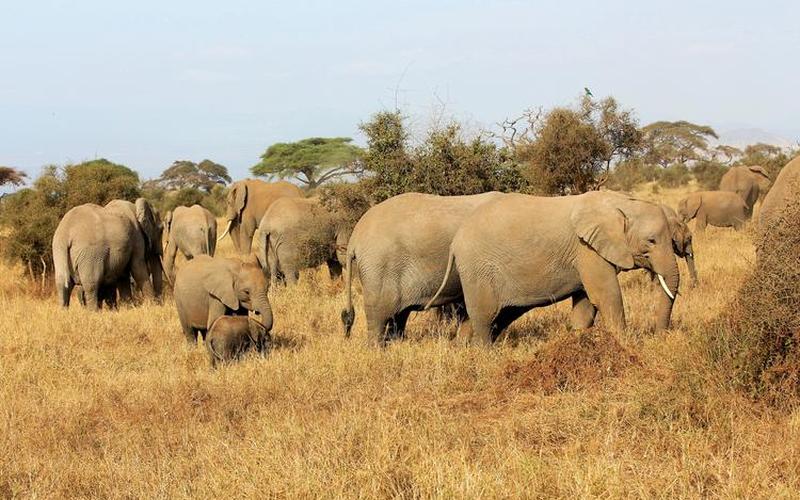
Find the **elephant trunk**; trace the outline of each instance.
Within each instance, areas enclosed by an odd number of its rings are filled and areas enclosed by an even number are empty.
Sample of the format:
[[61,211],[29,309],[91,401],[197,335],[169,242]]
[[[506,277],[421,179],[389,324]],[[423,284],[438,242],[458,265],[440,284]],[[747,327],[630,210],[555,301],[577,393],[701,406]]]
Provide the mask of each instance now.
[[268,299],[266,290],[260,293],[259,293],[253,303],[253,310],[261,316],[261,322],[265,328],[266,332],[270,332],[273,326],[273,313]]
[[696,269],[693,250],[691,246],[689,246],[686,253],[685,258],[688,267],[691,281],[689,286],[693,287],[696,286],[698,282],[698,278]]
[[654,259],[653,266],[653,271],[656,273],[664,293],[659,293],[657,302],[656,327],[656,331],[660,331],[669,328],[671,315],[675,298],[677,297],[680,281],[680,276],[676,259],[670,248],[669,255],[659,255],[659,259]]

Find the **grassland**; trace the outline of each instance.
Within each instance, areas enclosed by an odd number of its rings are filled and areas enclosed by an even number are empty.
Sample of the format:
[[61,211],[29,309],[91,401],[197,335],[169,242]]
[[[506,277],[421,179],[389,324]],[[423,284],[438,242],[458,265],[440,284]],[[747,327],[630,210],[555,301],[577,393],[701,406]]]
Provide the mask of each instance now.
[[[728,304],[755,260],[750,233],[712,228],[694,239],[701,284],[693,290],[683,289],[675,308],[673,331],[657,334],[650,332],[656,290],[642,271],[621,275],[630,329],[618,339],[598,332],[580,335],[568,332],[566,304],[533,311],[512,326],[491,350],[461,346],[448,340],[455,326],[437,323],[428,313],[412,316],[408,339],[378,351],[365,347],[364,314],[358,303],[354,338],[343,340],[338,317],[343,301],[341,284],[331,282],[323,270],[305,273],[298,287],[270,291],[275,314],[275,348],[267,359],[254,357],[212,372],[202,349],[186,347],[171,300],[94,315],[77,306],[62,311],[51,293],[25,281],[23,268],[0,267],[0,497],[447,497],[796,497],[800,495],[800,412],[780,411],[750,400],[732,388],[727,376],[711,364],[705,337],[707,324]],[[680,191],[639,194],[676,204]],[[219,253],[233,253],[227,239]]]

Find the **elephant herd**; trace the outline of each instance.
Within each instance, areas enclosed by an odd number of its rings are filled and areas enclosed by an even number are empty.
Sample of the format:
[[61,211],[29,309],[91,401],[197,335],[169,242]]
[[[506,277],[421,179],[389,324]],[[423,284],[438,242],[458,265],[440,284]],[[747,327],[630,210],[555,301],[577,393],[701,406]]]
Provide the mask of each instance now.
[[[416,193],[404,193],[372,206],[352,228],[345,227],[315,198],[307,198],[294,184],[245,180],[234,183],[228,193],[225,231],[217,238],[217,222],[211,213],[199,206],[177,208],[162,220],[143,197],[132,203],[116,199],[104,207],[88,204],[73,208],[64,216],[52,240],[56,285],[62,306],[69,306],[72,288],[80,285],[79,298],[90,310],[131,298],[131,277],[137,288],[158,300],[162,287],[162,271],[174,288],[174,299],[183,333],[192,345],[201,333],[213,364],[235,358],[250,348],[267,353],[274,314],[267,295],[271,284],[296,282],[301,269],[327,263],[333,279],[344,273],[346,304],[341,315],[345,336],[349,336],[354,322],[353,279],[360,280],[369,341],[376,346],[403,337],[410,312],[451,305],[460,324],[459,337],[476,344],[489,345],[516,319],[530,310],[571,298],[571,326],[578,329],[592,327],[598,312],[608,328],[619,330],[627,325],[618,273],[635,269],[646,269],[660,285],[654,297],[656,330],[668,328],[680,281],[677,258],[686,259],[691,286],[697,283],[692,236],[686,222],[695,217],[700,231],[708,224],[739,228],[752,213],[755,202],[770,183],[761,167],[733,167],[723,178],[720,191],[694,193],[679,203],[678,211],[608,190],[552,198],[494,192],[463,196],[440,196]],[[762,223],[789,195],[788,184],[800,182],[800,157],[786,166],[762,204]],[[214,257],[216,243],[229,234],[239,258]],[[189,260],[175,273],[175,260],[178,250]]]

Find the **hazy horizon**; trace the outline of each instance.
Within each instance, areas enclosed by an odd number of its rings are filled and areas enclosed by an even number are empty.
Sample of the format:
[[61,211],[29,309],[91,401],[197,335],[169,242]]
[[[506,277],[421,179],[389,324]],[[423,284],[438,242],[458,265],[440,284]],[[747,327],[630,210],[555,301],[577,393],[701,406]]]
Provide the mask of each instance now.
[[535,5],[519,1],[364,2],[360,1],[282,3],[178,1],[166,5],[148,0],[122,6],[94,0],[75,2],[48,0],[1,7],[5,35],[0,40],[0,64],[6,77],[0,83],[0,164],[20,168],[35,176],[43,165],[104,157],[138,170],[143,178],[156,177],[176,159],[210,159],[227,166],[234,178],[245,177],[268,145],[313,136],[350,136],[361,142],[357,127],[374,112],[398,105],[419,128],[440,109],[476,128],[493,124],[532,106],[549,107],[573,103],[587,85],[597,97],[612,95],[624,106],[635,109],[641,122],[684,119],[713,126],[718,130],[760,129],[796,142],[800,137],[800,103],[794,93],[800,70],[790,59],[800,44],[796,22],[800,9],[796,2],[772,2],[770,6],[734,1],[721,8],[681,1],[670,3],[669,8],[616,1],[598,5],[588,2]]

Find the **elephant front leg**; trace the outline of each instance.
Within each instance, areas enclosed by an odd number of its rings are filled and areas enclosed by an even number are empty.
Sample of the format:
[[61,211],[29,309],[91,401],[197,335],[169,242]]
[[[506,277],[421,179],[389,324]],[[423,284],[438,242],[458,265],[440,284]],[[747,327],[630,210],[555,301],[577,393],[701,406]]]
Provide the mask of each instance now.
[[600,313],[606,325],[614,331],[622,331],[626,325],[623,300],[617,274],[616,268],[593,250],[587,247],[582,247],[578,260],[578,271],[588,300]]

